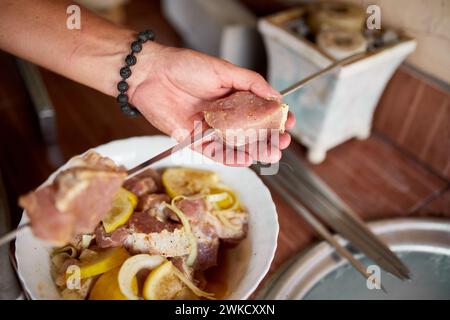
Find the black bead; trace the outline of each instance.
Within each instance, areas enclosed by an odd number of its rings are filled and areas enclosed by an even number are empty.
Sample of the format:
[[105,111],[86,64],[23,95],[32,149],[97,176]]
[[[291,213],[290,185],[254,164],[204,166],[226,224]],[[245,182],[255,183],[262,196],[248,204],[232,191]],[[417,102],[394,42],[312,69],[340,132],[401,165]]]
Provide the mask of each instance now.
[[121,103],[123,104],[119,104],[120,106],[121,111],[125,114],[127,114],[131,108],[130,104],[126,103]]
[[122,93],[120,93],[117,97],[117,102],[121,104],[129,103],[128,102],[128,96],[126,94]]
[[139,116],[140,114],[139,110],[134,107],[131,106],[129,112],[128,110],[127,116],[133,118]]
[[147,37],[148,40],[153,41],[155,40],[155,36],[154,32],[150,30],[145,30],[147,31],[143,31],[146,33]]
[[131,44],[131,48],[132,52],[137,53],[141,51],[142,49],[142,45],[139,41],[135,41]]
[[142,43],[146,42],[148,40],[147,31],[141,31],[140,33],[139,31],[137,38],[138,36],[138,40]]
[[120,74],[123,79],[126,79],[130,77],[132,73],[130,68],[128,67],[122,67],[120,70]]
[[155,39],[155,35],[153,31],[149,30],[146,30],[138,33],[138,38],[141,43],[143,43],[147,41],[148,40],[153,41]]
[[129,87],[128,83],[125,81],[124,80],[120,81],[117,85],[117,89],[122,93],[127,91]]
[[125,62],[127,66],[132,66],[136,64],[137,60],[137,58],[132,54],[130,54],[126,56],[125,61]]
[[140,113],[136,108],[131,105],[127,103],[123,103],[125,104],[121,104],[120,106],[122,113],[123,113],[129,117],[135,117],[139,115],[140,115]]

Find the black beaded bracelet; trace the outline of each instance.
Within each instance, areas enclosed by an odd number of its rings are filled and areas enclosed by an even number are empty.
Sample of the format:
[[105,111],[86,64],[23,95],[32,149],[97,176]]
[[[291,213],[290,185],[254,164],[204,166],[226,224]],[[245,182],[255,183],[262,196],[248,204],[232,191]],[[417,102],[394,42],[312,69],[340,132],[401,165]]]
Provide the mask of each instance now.
[[138,109],[128,102],[129,101],[127,93],[129,86],[126,80],[132,75],[131,66],[135,65],[137,61],[135,54],[140,52],[142,49],[142,44],[149,40],[153,41],[155,38],[154,32],[150,30],[145,30],[137,34],[137,39],[131,43],[131,53],[125,57],[125,66],[120,69],[120,75],[122,79],[117,85],[119,93],[117,97],[117,101],[120,107],[122,112],[129,117],[135,117],[141,114]]

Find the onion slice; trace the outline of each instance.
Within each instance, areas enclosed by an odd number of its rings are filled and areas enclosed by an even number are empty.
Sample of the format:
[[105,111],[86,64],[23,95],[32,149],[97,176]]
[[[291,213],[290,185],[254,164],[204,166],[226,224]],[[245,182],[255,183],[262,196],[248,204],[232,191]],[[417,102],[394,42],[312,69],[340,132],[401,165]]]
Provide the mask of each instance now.
[[131,257],[126,260],[121,267],[118,275],[118,279],[119,287],[121,291],[128,299],[133,300],[138,300],[139,298],[135,293],[132,286],[133,280],[136,275],[140,270],[145,269],[153,269],[157,267],[166,260],[162,257],[157,255],[139,254]]
[[206,200],[207,200],[214,203],[217,202],[219,202],[226,199],[230,199],[233,200],[231,196],[230,196],[228,192],[221,192],[223,193],[212,194],[206,195]]
[[175,274],[191,291],[195,294],[200,297],[203,297],[211,300],[215,300],[214,295],[214,294],[206,292],[197,287],[189,278],[187,278],[185,274],[181,272],[178,268],[174,267],[173,270]]
[[195,262],[197,255],[198,247],[196,238],[192,231],[190,224],[188,219],[182,211],[177,207],[175,202],[180,199],[184,199],[184,197],[182,196],[178,196],[174,198],[173,197],[171,204],[165,204],[165,206],[174,212],[178,217],[183,225],[185,231],[188,237],[191,246],[191,250],[189,254],[188,258],[186,262],[188,266],[192,266]]

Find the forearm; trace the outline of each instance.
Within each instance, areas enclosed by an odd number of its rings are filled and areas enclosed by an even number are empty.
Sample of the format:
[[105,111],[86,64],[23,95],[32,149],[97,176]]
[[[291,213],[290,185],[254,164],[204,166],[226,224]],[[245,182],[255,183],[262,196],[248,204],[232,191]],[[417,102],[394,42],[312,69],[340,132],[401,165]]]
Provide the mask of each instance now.
[[[117,26],[91,13],[87,9],[81,8],[81,29],[68,29],[66,25],[67,16],[66,9],[71,3],[66,1],[44,0],[30,2],[26,0],[2,0],[0,4],[0,48],[71,79],[91,87],[109,95],[116,95],[116,84],[120,80],[119,71],[125,57],[130,51],[130,43],[134,37],[133,31]],[[152,48],[158,45],[148,44],[146,48],[146,55],[151,54]],[[133,76],[129,80],[131,87],[133,81],[138,81],[137,77]]]

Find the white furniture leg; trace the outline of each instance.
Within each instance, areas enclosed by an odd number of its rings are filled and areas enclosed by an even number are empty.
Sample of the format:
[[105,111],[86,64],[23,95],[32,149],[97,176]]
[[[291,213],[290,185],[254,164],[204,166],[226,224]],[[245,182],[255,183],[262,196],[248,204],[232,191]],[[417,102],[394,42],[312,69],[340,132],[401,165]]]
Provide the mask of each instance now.
[[308,150],[307,157],[310,162],[314,164],[318,164],[324,161],[324,160],[326,156],[326,150],[320,147],[313,147]]
[[359,130],[359,132],[355,135],[356,139],[360,140],[364,140],[368,138],[369,138],[371,131],[371,126],[369,125]]

